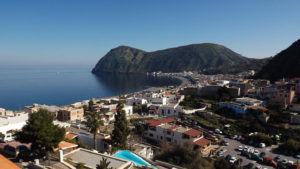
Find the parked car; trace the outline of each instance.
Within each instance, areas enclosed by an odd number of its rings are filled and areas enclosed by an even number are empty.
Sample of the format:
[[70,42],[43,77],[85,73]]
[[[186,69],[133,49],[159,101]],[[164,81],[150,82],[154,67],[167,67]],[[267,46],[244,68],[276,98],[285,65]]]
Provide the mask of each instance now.
[[280,156],[276,156],[274,159],[274,161],[278,162],[280,160]]
[[17,159],[20,162],[25,162],[34,161],[34,159],[41,159],[46,160],[48,159],[46,153],[42,152],[39,153],[28,150],[24,151],[22,151],[18,154]]
[[254,150],[254,154],[259,155],[259,150]]
[[244,169],[253,169],[254,165],[253,163],[248,163],[247,165],[242,168]]
[[236,157],[230,157],[232,158],[228,161],[233,164],[234,163],[238,160],[237,159]]
[[300,159],[300,154],[293,156],[297,159]]
[[261,157],[257,154],[251,154],[251,159],[253,159],[260,162],[263,162],[263,158]]
[[228,155],[224,158],[228,161],[230,160],[232,156],[230,155]]
[[242,158],[237,159],[234,163],[235,164],[239,166],[241,165],[243,161]]
[[215,129],[215,133],[218,134],[222,134],[222,131],[219,129]]
[[260,142],[259,147],[262,148],[266,147],[265,143],[261,143]]
[[254,168],[256,169],[262,169],[262,166],[259,165]]
[[260,155],[260,157],[263,157],[267,154],[265,152],[261,152]]

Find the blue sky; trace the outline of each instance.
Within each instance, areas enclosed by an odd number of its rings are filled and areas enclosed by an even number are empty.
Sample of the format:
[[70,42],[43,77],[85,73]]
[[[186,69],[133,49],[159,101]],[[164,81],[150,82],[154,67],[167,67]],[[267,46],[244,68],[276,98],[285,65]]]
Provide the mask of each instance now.
[[105,1],[95,0],[30,0],[26,1],[18,0],[1,0],[0,5],[0,65],[23,64],[27,65],[48,64],[93,65],[112,48],[122,45],[130,46],[149,51],[189,44],[208,42],[222,44],[247,57],[260,58],[274,55],[287,47],[300,37],[300,0],[193,0],[109,0]]

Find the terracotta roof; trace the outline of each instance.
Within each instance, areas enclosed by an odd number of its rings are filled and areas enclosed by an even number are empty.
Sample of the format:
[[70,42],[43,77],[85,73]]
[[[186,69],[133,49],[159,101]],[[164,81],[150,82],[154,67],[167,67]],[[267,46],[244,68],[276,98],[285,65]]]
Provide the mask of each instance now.
[[286,86],[286,84],[276,84],[276,86]]
[[249,88],[248,93],[256,93],[256,90],[254,89],[250,89]]
[[268,111],[268,109],[264,107],[250,106],[248,106],[249,109],[256,110]]
[[188,135],[192,137],[196,137],[203,134],[203,132],[195,129],[191,129],[183,133],[186,135]]
[[173,130],[181,126],[175,125],[173,127],[172,125],[169,129],[168,127],[168,130]]
[[166,118],[164,119],[159,119],[161,120],[155,119],[151,120],[147,120],[146,123],[147,124],[150,126],[155,127],[159,125],[165,123],[169,123],[174,122],[177,120],[173,118]]
[[117,109],[112,109],[111,112],[117,112]]
[[158,113],[157,112],[159,111],[156,109],[152,110],[151,108],[149,111],[150,112]]
[[208,145],[212,142],[204,138],[202,138],[198,140],[193,143],[201,147]]
[[16,165],[12,162],[0,154],[0,164],[1,164],[0,168],[3,169],[22,169]]
[[64,149],[76,147],[79,145],[71,143],[65,141],[61,141],[58,146],[59,149]]
[[70,140],[73,139],[78,136],[78,135],[71,133],[69,133],[65,135],[65,138]]

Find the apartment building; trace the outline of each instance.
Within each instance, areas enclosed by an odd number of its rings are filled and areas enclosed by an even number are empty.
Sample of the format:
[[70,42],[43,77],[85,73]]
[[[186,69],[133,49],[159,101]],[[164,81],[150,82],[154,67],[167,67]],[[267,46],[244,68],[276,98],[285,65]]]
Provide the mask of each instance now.
[[154,140],[158,142],[165,142],[174,143],[172,144],[187,142],[185,141],[193,142],[196,148],[198,148],[201,152],[205,152],[209,149],[210,149],[211,142],[208,140],[204,138],[203,133],[202,131],[186,127],[184,127],[175,124],[176,120],[176,119],[172,118],[168,117],[170,118],[158,119],[150,120],[146,121],[146,124],[148,128],[147,132],[148,133],[144,136],[150,139]]
[[84,115],[84,109],[82,108],[74,108],[68,107],[70,108],[66,108],[58,111],[57,116],[57,120],[62,121],[74,121],[80,119],[82,119]]
[[293,90],[279,89],[281,90],[277,90],[274,95],[270,98],[270,101],[273,102],[282,104],[287,105],[291,105],[295,96],[295,91]]

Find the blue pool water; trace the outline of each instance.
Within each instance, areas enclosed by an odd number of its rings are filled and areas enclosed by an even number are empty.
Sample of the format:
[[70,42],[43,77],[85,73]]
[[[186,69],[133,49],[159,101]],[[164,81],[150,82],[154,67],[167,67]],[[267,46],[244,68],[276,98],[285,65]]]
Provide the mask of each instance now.
[[149,167],[154,168],[154,167],[142,159],[128,151],[120,151],[118,152],[112,156],[119,158],[127,160],[134,162],[137,166],[145,166]]

